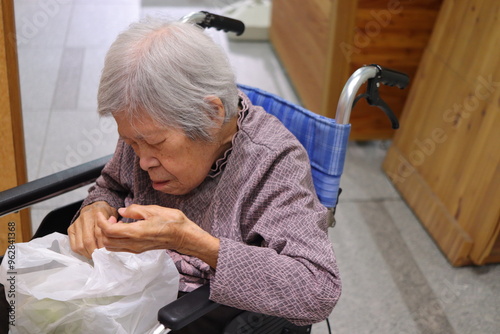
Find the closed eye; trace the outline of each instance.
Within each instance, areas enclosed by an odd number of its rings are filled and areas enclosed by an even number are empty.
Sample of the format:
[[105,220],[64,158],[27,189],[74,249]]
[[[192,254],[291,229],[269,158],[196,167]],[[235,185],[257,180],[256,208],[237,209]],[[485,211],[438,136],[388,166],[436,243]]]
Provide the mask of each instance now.
[[166,138],[163,139],[159,141],[146,141],[147,144],[151,146],[158,146],[162,144],[166,141]]
[[127,144],[131,146],[135,143],[133,140],[120,136],[119,138]]

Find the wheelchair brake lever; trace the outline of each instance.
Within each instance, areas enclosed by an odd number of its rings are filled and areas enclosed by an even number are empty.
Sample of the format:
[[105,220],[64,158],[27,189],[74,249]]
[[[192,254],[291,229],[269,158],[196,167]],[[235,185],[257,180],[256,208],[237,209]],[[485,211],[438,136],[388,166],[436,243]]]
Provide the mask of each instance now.
[[393,129],[399,129],[399,122],[392,110],[384,100],[379,95],[378,88],[381,83],[388,86],[395,86],[403,90],[409,83],[409,78],[406,74],[379,66],[379,65],[374,64],[370,66],[373,66],[377,68],[377,75],[367,81],[367,92],[361,96],[365,97],[369,105],[376,106],[383,110],[384,112],[390,120]]
[[369,79],[367,83],[367,88],[366,99],[369,105],[378,107],[383,110],[391,122],[392,128],[397,130],[399,127],[399,122],[392,110],[387,104],[379,95],[378,89],[379,83],[381,80],[380,76],[375,78]]
[[390,119],[391,123],[393,129],[398,129],[399,127],[399,122],[397,118],[390,107],[388,106],[386,102],[381,99],[380,97],[375,101],[371,100],[369,96],[366,101],[371,105],[378,107],[382,110],[383,110],[387,117]]

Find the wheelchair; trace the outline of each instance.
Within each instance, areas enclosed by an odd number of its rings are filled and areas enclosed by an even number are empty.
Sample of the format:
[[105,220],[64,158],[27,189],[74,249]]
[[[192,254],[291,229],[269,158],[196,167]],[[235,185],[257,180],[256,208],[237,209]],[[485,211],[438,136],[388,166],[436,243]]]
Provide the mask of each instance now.
[[[278,118],[298,139],[306,149],[310,158],[314,185],[319,199],[330,212],[330,227],[335,225],[334,213],[340,191],[340,180],[343,170],[351,125],[349,121],[351,110],[359,99],[365,98],[369,104],[381,108],[389,118],[394,129],[398,128],[398,121],[387,104],[378,96],[378,88],[380,84],[405,88],[410,80],[405,74],[376,65],[367,65],[354,72],[345,85],[340,97],[335,119],[331,119],[314,113],[304,108],[289,102],[278,96],[254,87],[239,85],[239,89],[247,95],[254,105],[262,106],[265,110]],[[251,312],[232,309],[209,300],[211,285],[207,284],[179,298],[158,311],[159,324],[155,333],[190,333],[189,327],[216,312],[234,312],[235,316],[225,325],[223,333],[294,333],[299,334],[311,332],[311,326],[297,326],[281,318]],[[96,180],[105,164],[111,157],[111,155],[45,177],[4,191],[0,193],[0,216],[17,211],[40,202],[92,183]],[[41,237],[54,232],[66,234],[69,223],[81,206],[83,200],[53,210],[43,219],[33,238]],[[244,27],[242,22],[205,12],[197,12],[184,17],[182,21],[196,24],[203,28],[214,27],[219,30],[232,31],[238,34],[243,33]],[[367,90],[365,94],[356,95],[361,86],[367,82]]]

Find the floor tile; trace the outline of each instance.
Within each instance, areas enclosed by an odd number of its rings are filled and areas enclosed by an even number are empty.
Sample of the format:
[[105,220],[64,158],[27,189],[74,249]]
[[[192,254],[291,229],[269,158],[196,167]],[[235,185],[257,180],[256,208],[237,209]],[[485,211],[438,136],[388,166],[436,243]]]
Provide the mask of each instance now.
[[340,186],[343,190],[341,195],[339,201],[354,200],[381,199],[399,199],[400,197],[392,184],[382,170],[382,164],[386,151],[383,142],[379,141],[374,142],[364,143],[349,142],[345,164]]
[[14,1],[16,20],[16,30],[17,44],[18,48],[40,47],[44,48],[59,47],[63,47],[66,39],[66,34],[71,16],[72,8],[71,3],[66,1]]
[[22,104],[23,108],[29,110],[49,110],[51,106],[54,93],[63,50],[62,48],[27,48],[18,51],[19,70]]
[[93,47],[108,48],[120,32],[127,28],[128,25],[139,18],[139,1],[128,1],[124,4],[107,4],[103,5],[98,2],[75,3],[74,8],[74,15],[69,25],[66,42],[66,46],[71,47]]
[[108,49],[100,48],[86,48],[85,56],[83,60],[81,80],[79,84],[80,89],[78,96],[78,109],[87,110],[95,110],[97,113],[97,96],[101,72],[104,65],[104,59]]
[[[456,328],[458,333],[495,333],[500,327],[500,314],[496,310],[500,309],[500,265],[490,265],[479,267],[469,266],[457,268],[451,266],[427,232],[404,202],[393,201],[384,203],[396,226],[419,267],[423,269],[430,285],[446,313],[452,325]],[[469,311],[477,307],[481,305],[482,312],[475,313]]]
[[268,42],[256,42],[230,41],[225,43],[225,48],[229,55],[229,58],[236,73],[238,83],[252,86],[260,88],[282,97],[294,103],[300,104],[299,101],[273,52],[272,48]]
[[46,134],[50,112],[49,110],[42,110],[30,111],[24,108],[23,115],[23,127],[25,142],[25,151],[27,171],[29,181],[35,180],[38,176],[38,171],[46,136]]
[[[372,235],[369,227],[370,221],[363,216],[363,206],[371,202],[363,203],[353,203],[349,202],[339,205],[337,213],[337,226],[330,230],[331,237],[339,265],[343,286],[342,297],[330,317],[335,333],[419,333],[413,322],[408,309],[392,277],[392,272]],[[405,331],[392,331],[396,327],[400,330],[404,327]]]
[[38,177],[42,177],[47,175],[110,154],[114,151],[118,137],[116,129],[116,124],[112,118],[99,118],[94,109],[83,112],[53,112],[49,121],[48,129],[48,133],[41,161],[41,166]]
[[186,0],[182,1],[172,0],[142,0],[142,4],[143,8],[151,7],[170,8],[184,7],[187,8],[194,8],[194,10],[198,10],[195,8],[217,7],[221,5],[221,4],[225,4],[230,2],[234,2],[236,0]]
[[77,108],[80,88],[80,81],[82,73],[82,66],[85,53],[85,48],[72,48],[68,47],[63,50],[59,71],[52,103],[52,110],[58,110],[62,109],[67,110],[73,110]]

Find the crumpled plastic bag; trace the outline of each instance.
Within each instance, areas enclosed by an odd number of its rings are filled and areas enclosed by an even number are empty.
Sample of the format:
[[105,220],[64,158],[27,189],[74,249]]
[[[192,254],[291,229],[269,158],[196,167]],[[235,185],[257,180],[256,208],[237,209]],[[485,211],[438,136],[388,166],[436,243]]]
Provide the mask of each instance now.
[[10,333],[16,334],[51,333],[101,333],[125,334],[136,333],[145,334],[158,325],[157,314],[159,309],[177,298],[179,279],[179,275],[174,263],[164,250],[153,250],[138,254],[122,252],[110,252],[103,248],[94,251],[90,260],[73,252],[70,247],[68,236],[58,233],[54,233],[25,243],[14,244],[15,248],[9,248],[10,253],[6,255],[0,268],[0,281],[5,287],[7,301],[15,307],[10,314]]

